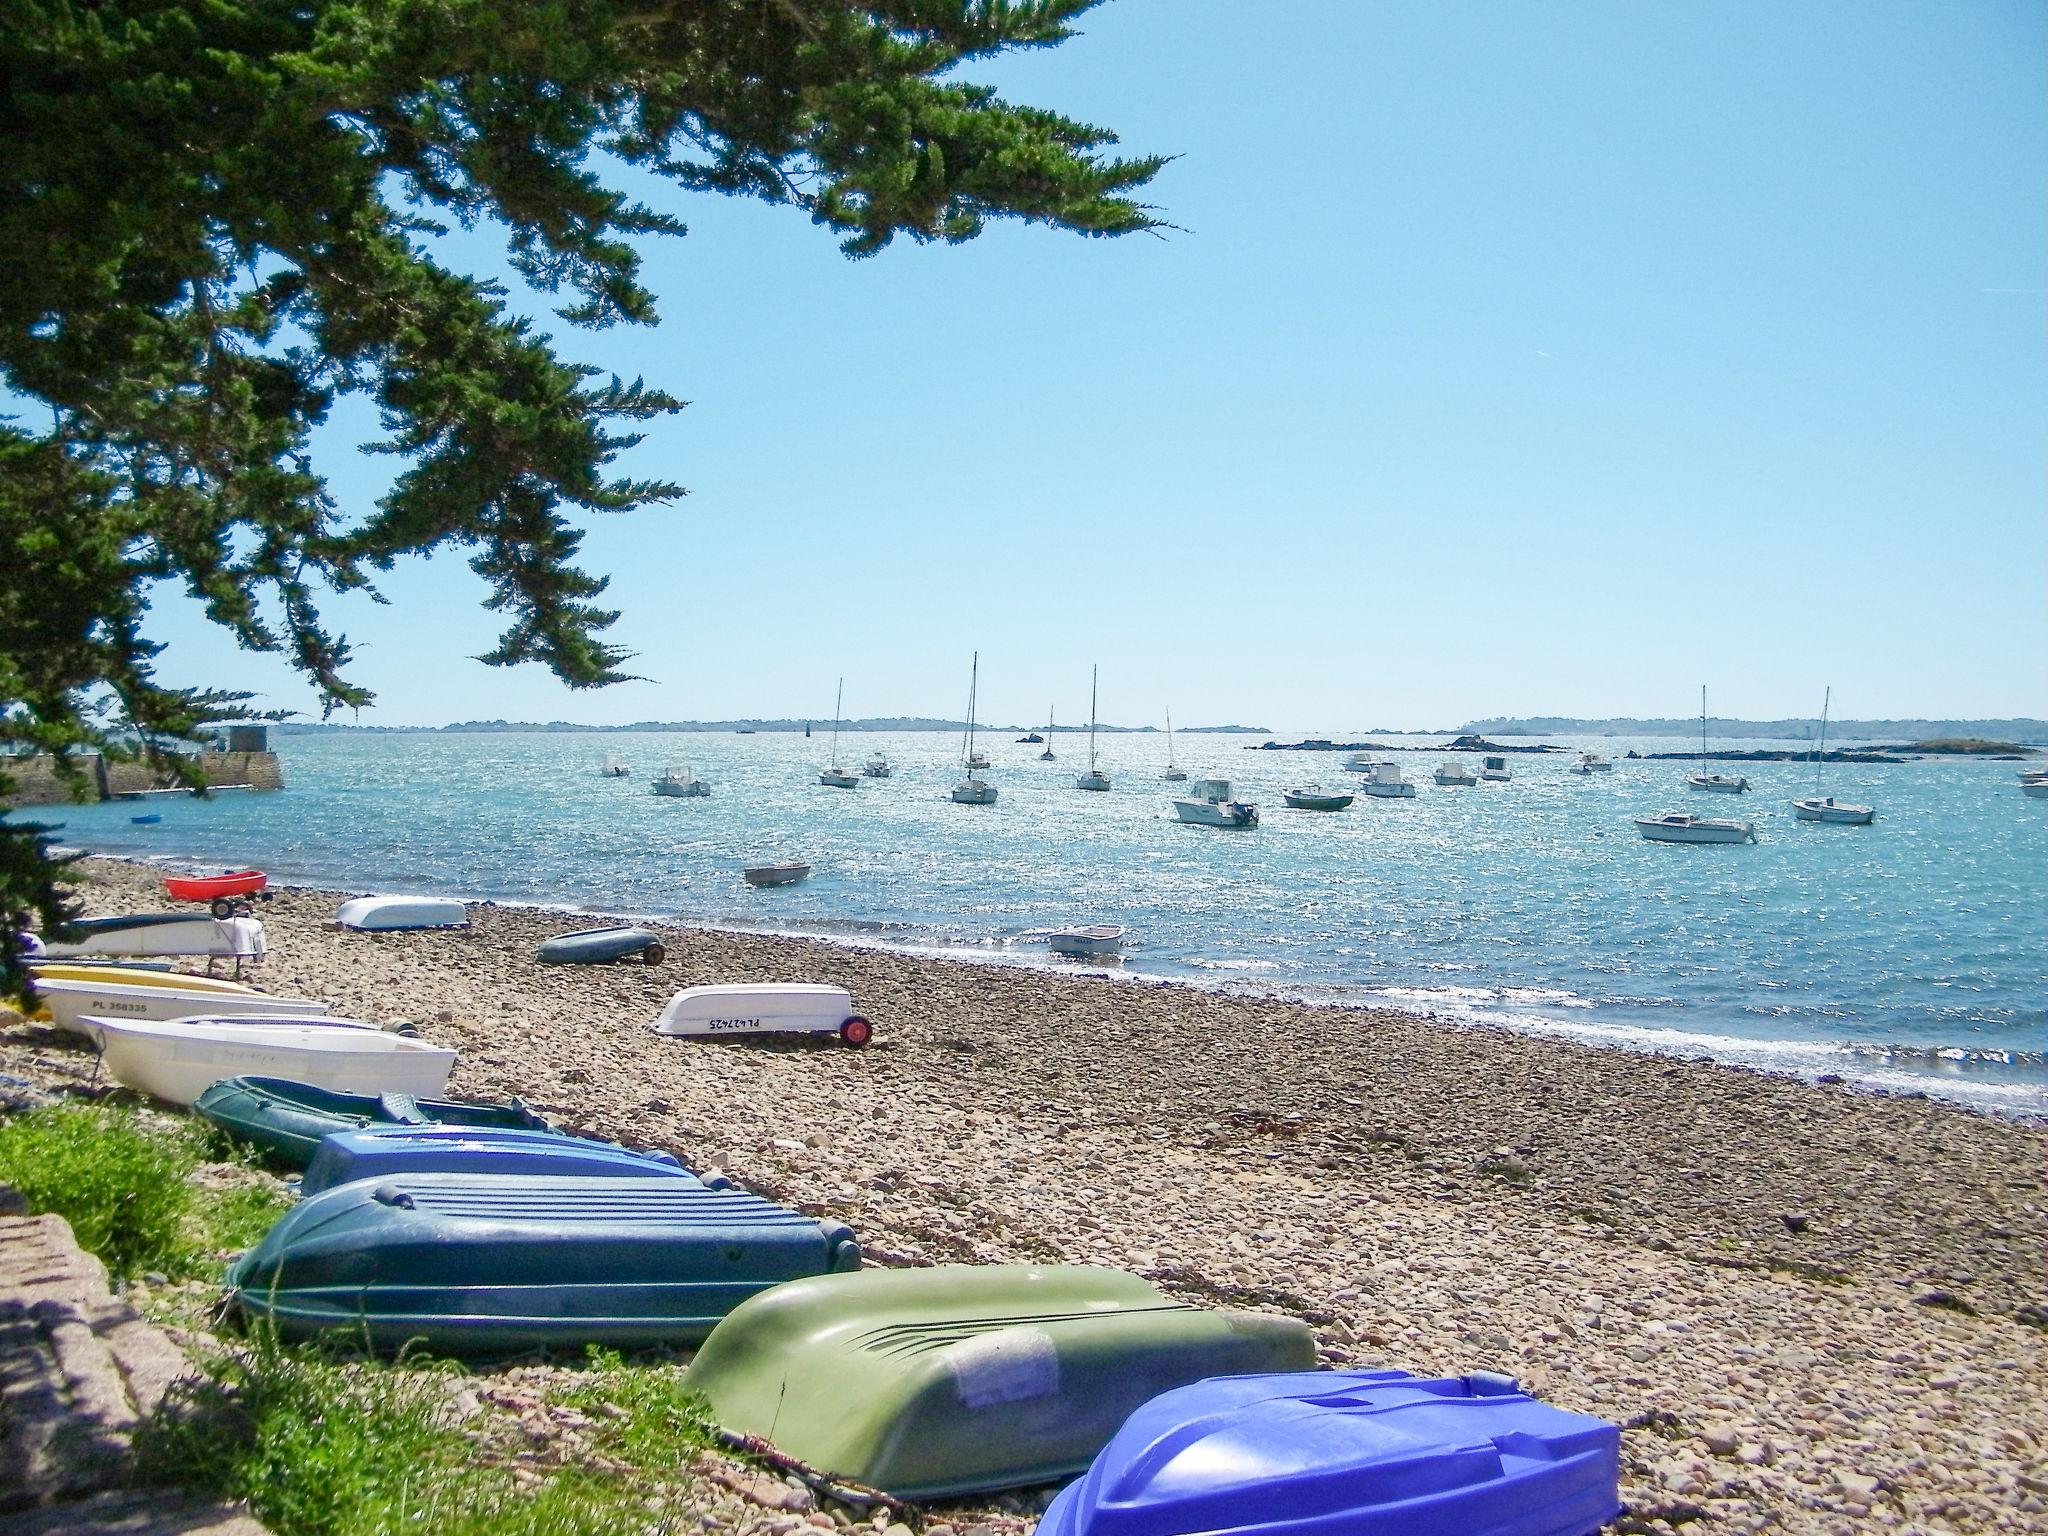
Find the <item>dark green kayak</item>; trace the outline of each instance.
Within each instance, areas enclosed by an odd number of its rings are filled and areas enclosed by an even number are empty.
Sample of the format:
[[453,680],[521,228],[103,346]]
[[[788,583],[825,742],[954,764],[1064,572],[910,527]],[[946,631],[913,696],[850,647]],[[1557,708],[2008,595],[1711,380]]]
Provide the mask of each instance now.
[[667,953],[657,934],[647,929],[629,926],[611,926],[561,934],[545,941],[538,947],[537,958],[543,964],[603,964],[635,957],[648,965],[661,965]]
[[729,1311],[768,1286],[859,1265],[860,1251],[851,1231],[734,1189],[713,1189],[685,1176],[612,1178],[453,1173],[407,1173],[352,1182],[302,1199],[230,1270],[231,1300],[247,1316],[270,1321],[289,1337],[324,1333],[386,1351],[417,1341],[438,1352],[495,1355],[600,1344],[623,1348],[697,1343]]
[[334,1091],[282,1078],[235,1077],[211,1085],[194,1104],[194,1110],[233,1137],[264,1149],[293,1166],[305,1168],[325,1135],[381,1125],[444,1124],[472,1127],[553,1130],[552,1126],[518,1099],[505,1103],[458,1100],[416,1099],[409,1095],[365,1095]]
[[1252,1312],[1207,1310],[1175,1302],[1136,1275],[1084,1266],[942,1266],[834,1275],[779,1286],[742,1304],[713,1331],[689,1368],[688,1385],[707,1400],[714,1422],[727,1431],[768,1441],[781,1453],[829,1476],[905,1498],[939,1497],[1051,1481],[1081,1473],[1134,1409],[1163,1392],[1213,1376],[1314,1369],[1311,1331],[1299,1320]]

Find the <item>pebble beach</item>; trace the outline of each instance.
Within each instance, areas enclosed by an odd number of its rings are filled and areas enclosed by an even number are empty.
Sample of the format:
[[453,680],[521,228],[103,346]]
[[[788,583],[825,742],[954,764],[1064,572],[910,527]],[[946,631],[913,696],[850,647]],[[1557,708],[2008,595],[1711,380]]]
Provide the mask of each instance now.
[[[340,932],[327,921],[347,892],[285,889],[259,909],[273,950],[256,983],[380,1021],[401,1018],[462,1053],[450,1090],[470,1096],[520,1095],[568,1128],[673,1151],[686,1163],[855,1228],[872,1263],[1072,1262],[1134,1269],[1185,1299],[1290,1312],[1314,1324],[1326,1363],[1442,1373],[1501,1370],[1556,1404],[1624,1423],[1625,1531],[1986,1532],[2048,1530],[2048,1241],[2040,1128],[1935,1101],[1403,1016],[1223,995],[1169,983],[972,964],[778,936],[670,929],[664,966],[542,967],[532,957],[541,939],[594,920],[525,908],[473,905],[469,931],[380,935]],[[814,980],[847,986],[878,1034],[862,1051],[826,1039],[683,1041],[647,1030],[671,991],[694,983]],[[161,907],[155,872],[98,858],[80,866],[92,912]],[[43,1074],[80,1050],[46,1030],[9,1029],[0,1066]]]

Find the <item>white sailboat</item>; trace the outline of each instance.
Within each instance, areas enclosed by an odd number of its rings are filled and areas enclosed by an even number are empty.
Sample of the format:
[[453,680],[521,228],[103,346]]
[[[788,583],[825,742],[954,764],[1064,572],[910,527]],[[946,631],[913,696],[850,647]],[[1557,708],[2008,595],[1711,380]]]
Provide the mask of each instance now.
[[1701,734],[1700,771],[1687,779],[1688,788],[1698,791],[1725,793],[1743,793],[1751,787],[1746,777],[1726,775],[1718,772],[1709,772],[1707,768],[1707,690],[1703,683],[1701,691]]
[[1055,755],[1052,742],[1054,730],[1055,710],[1053,706],[1049,705],[1048,714],[1048,724],[1044,744],[1044,749],[1039,755],[1039,761],[1055,761]]
[[1831,695],[1831,687],[1824,691],[1824,704],[1817,746],[1814,755],[1815,795],[1794,800],[1795,818],[1802,821],[1841,825],[1870,825],[1874,820],[1874,807],[1840,802],[1833,797],[1820,794],[1822,768]]
[[1162,776],[1162,780],[1168,782],[1185,782],[1188,774],[1176,766],[1173,760],[1173,732],[1170,709],[1166,713],[1166,723],[1168,742],[1168,762]]
[[1091,666],[1091,713],[1089,737],[1089,765],[1087,771],[1076,777],[1076,789],[1105,792],[1111,788],[1111,780],[1097,768],[1096,742],[1097,738],[1097,705],[1099,668]]
[[843,677],[840,677],[835,701],[835,712],[830,759],[830,765],[819,774],[820,786],[840,788],[857,788],[860,778],[840,765],[838,755],[838,744],[843,708]]
[[974,805],[989,805],[997,802],[997,787],[975,778],[976,772],[989,766],[985,755],[975,750],[974,743],[978,689],[978,651],[973,655],[964,750],[966,772],[963,780],[954,787],[950,798],[956,803]]

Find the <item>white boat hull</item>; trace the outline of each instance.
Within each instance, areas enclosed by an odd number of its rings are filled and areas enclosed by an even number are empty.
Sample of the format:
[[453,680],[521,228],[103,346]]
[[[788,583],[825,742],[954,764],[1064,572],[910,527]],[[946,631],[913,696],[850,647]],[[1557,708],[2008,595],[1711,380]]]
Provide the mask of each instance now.
[[267,953],[267,937],[261,921],[251,918],[216,919],[206,915],[176,914],[173,920],[132,927],[118,926],[94,932],[77,943],[44,943],[40,952],[47,958],[56,959],[95,955],[211,958],[261,960]]
[[1682,817],[1660,819],[1638,818],[1636,824],[1642,837],[1648,840],[1669,843],[1698,844],[1730,844],[1756,841],[1753,823],[1739,821]]
[[469,921],[464,903],[447,898],[399,897],[370,896],[350,900],[338,908],[333,921],[340,927],[362,931],[405,931],[425,929],[467,927]]
[[1842,825],[1868,825],[1874,822],[1874,807],[1854,805],[1836,802],[1831,798],[1810,797],[1793,802],[1795,818],[1802,821]]
[[129,1088],[173,1104],[190,1105],[215,1082],[234,1076],[278,1077],[342,1092],[440,1097],[457,1055],[453,1050],[354,1024],[256,1022],[245,1026],[232,1019],[196,1018],[173,1021],[99,1019],[104,1063],[115,1078]]
[[1256,827],[1258,823],[1257,808],[1236,803],[1219,803],[1178,799],[1173,802],[1177,819],[1187,824],[1230,829]]
[[824,787],[850,788],[858,788],[860,780],[855,774],[838,769],[829,769],[820,773],[819,782]]
[[703,781],[694,780],[685,782],[658,780],[653,783],[652,791],[655,795],[667,797],[682,798],[708,797],[711,792],[709,786]]
[[751,867],[743,870],[743,877],[748,884],[758,887],[776,887],[797,883],[811,875],[812,867],[804,862],[787,864]]
[[227,992],[203,988],[126,983],[121,981],[44,979],[37,982],[37,992],[55,1027],[95,1038],[85,1019],[95,1017],[159,1022],[198,1015],[253,1015],[318,1017],[329,1013],[328,1005],[314,1000],[273,996],[251,991]]
[[676,992],[651,1028],[657,1034],[698,1038],[764,1033],[835,1034],[851,1044],[866,1044],[872,1029],[855,1011],[849,991],[838,986],[797,983],[705,985]]
[[1364,794],[1377,798],[1414,798],[1417,792],[1414,784],[1405,782],[1393,783],[1382,783],[1368,780],[1361,785],[1361,789]]
[[1096,959],[1120,955],[1125,932],[1122,927],[1109,925],[1093,925],[1054,931],[1046,937],[1048,945],[1054,952],[1071,958]]
[[1732,794],[1747,792],[1751,786],[1745,777],[1731,778],[1719,775],[1693,775],[1687,781],[1689,788],[1695,791]]
[[1434,781],[1439,787],[1474,786],[1478,783],[1476,776],[1470,774],[1448,773],[1439,769],[1434,776]]
[[956,785],[951,796],[955,803],[974,805],[988,805],[996,803],[998,791],[992,784],[969,780]]
[[2023,794],[2030,798],[2048,798],[2048,781],[2031,781],[2022,784]]
[[1096,791],[1107,791],[1112,787],[1109,778],[1100,772],[1090,771],[1076,777],[1076,788],[1081,790]]

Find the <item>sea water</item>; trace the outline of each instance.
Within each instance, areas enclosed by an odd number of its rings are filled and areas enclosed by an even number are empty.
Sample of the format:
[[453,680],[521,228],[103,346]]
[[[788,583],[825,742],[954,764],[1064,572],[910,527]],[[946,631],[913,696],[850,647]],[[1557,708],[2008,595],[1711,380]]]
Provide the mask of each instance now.
[[[1161,735],[1101,737],[1109,793],[1076,791],[1086,737],[1056,734],[1054,763],[1039,762],[1040,746],[984,737],[1001,799],[987,808],[950,802],[962,755],[957,735],[847,733],[842,765],[886,753],[895,773],[844,791],[817,784],[831,744],[820,734],[335,734],[280,737],[286,790],[147,802],[161,824],[134,826],[135,801],[45,809],[67,845],[183,865],[258,865],[283,882],[526,902],[1068,968],[1039,942],[1047,926],[1118,922],[1132,931],[1124,972],[1345,1005],[1386,1007],[1950,1096],[2011,1113],[2048,1113],[2048,802],[2021,796],[2013,763],[1957,758],[1824,769],[1825,792],[1879,809],[1870,828],[1798,823],[1788,803],[1816,782],[1805,763],[1725,764],[1755,786],[1741,797],[1687,791],[1685,762],[1628,760],[1624,752],[1683,750],[1675,739],[1575,741],[1617,759],[1612,774],[1575,776],[1576,752],[1510,757],[1511,783],[1436,787],[1436,750],[1392,752],[1419,792],[1327,814],[1284,809],[1281,790],[1307,782],[1356,786],[1340,754],[1251,751],[1262,738],[1182,733],[1175,754],[1192,776],[1225,775],[1262,811],[1256,830],[1222,831],[1175,822]],[[1630,818],[1675,810],[1756,821],[1757,845],[1672,846],[1641,840]],[[788,859],[815,866],[805,884],[759,891],[740,880],[741,866]],[[714,786],[709,799],[655,797],[652,777],[685,762]],[[623,779],[599,775],[608,751],[631,765]]]

